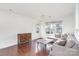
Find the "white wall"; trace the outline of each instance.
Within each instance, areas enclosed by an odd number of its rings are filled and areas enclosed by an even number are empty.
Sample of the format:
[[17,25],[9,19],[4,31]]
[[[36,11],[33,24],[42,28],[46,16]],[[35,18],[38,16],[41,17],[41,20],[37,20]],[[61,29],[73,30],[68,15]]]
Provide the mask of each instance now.
[[75,27],[75,14],[72,14],[68,16],[63,18],[62,21],[63,19],[63,33],[74,33]]
[[28,18],[24,16],[16,14],[6,11],[6,12],[4,11],[0,11],[0,49],[3,48],[17,44],[17,34],[19,33],[23,33],[27,32],[25,33],[31,32],[32,32],[32,31],[34,27],[36,22],[32,19],[30,18]]

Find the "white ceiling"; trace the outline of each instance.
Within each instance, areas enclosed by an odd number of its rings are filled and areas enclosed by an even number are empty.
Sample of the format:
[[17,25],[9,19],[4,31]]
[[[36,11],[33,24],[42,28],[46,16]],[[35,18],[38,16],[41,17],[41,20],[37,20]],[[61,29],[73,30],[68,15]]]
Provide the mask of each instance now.
[[36,19],[47,17],[53,17],[51,18],[58,17],[62,17],[66,16],[70,14],[73,14],[75,11],[75,4],[73,3],[5,3],[3,4],[4,3],[0,4],[0,10],[9,11],[13,11],[14,13],[23,15],[29,17]]

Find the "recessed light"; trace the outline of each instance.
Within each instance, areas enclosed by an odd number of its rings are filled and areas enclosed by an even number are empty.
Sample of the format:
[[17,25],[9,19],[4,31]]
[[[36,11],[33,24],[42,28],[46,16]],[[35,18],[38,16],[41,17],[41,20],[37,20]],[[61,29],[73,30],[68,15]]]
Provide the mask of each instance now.
[[11,9],[9,9],[9,11],[14,11]]

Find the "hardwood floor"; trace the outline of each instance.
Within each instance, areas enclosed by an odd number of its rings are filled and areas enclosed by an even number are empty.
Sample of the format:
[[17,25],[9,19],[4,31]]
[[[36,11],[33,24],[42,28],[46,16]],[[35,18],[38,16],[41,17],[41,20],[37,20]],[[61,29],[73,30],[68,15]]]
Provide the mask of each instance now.
[[0,56],[47,56],[48,55],[48,51],[47,50],[39,51],[36,52],[36,41],[34,41],[29,43],[18,45],[17,45],[6,48],[0,50]]

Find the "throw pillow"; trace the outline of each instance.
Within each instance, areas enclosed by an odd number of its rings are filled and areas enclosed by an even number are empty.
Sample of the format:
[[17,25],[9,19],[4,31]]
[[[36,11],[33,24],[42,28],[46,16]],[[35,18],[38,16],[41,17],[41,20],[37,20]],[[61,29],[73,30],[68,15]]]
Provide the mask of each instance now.
[[57,40],[56,44],[63,46],[65,46],[66,42],[66,40]]
[[71,48],[75,45],[75,41],[73,40],[67,40],[66,45],[64,46]]

